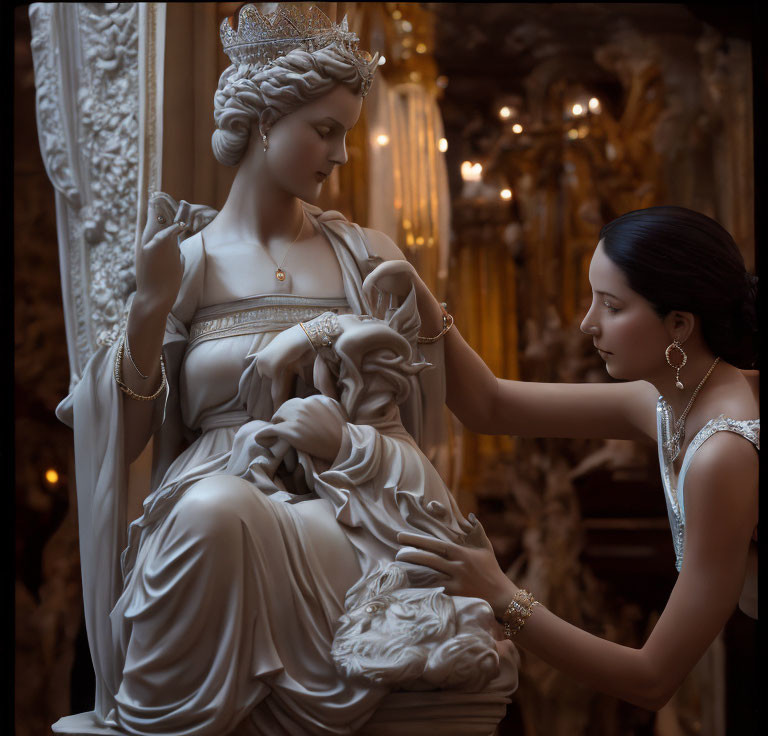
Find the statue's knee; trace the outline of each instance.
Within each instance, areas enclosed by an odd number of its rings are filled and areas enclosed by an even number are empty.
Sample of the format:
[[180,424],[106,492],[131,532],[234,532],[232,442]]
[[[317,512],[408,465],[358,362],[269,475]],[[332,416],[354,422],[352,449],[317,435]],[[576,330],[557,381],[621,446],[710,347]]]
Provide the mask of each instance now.
[[178,502],[176,510],[177,521],[191,532],[204,537],[218,537],[231,535],[239,526],[243,517],[243,506],[253,499],[253,490],[248,483],[239,477],[227,475],[218,475],[202,479],[189,488]]

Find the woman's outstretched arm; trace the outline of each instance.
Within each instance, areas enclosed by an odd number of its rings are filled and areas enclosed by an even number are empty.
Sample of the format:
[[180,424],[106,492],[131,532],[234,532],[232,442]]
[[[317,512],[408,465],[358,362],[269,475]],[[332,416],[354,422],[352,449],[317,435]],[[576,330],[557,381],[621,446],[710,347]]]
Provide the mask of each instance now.
[[[516,381],[497,378],[480,357],[466,342],[459,331],[460,315],[456,315],[458,323],[444,335],[444,344],[448,407],[467,428],[478,433],[538,437],[586,438],[607,438],[645,440],[656,438],[655,405],[658,395],[652,385],[642,380],[618,384],[563,384]],[[442,330],[443,320],[440,306],[420,277],[414,275],[419,311],[422,322],[421,334],[427,336],[437,335]]]
[[[655,711],[664,706],[718,634],[737,605],[745,575],[750,538],[758,519],[758,458],[753,448],[740,436],[722,431],[708,440],[697,453],[686,478],[686,538],[683,567],[666,606],[647,642],[639,650],[598,638],[562,620],[543,606],[537,606],[514,641],[556,668],[602,692]],[[416,549],[401,549],[396,559],[425,565],[448,575],[447,593],[485,598],[500,618],[518,588],[499,568],[487,537],[481,547],[463,547],[404,533],[397,540]]]

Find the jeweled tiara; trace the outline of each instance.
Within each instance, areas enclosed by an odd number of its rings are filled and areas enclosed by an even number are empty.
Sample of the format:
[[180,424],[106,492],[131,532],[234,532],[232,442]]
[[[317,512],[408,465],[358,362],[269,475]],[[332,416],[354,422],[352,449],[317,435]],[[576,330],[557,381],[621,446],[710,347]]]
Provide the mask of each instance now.
[[350,53],[363,78],[363,95],[369,90],[375,68],[371,55],[358,49],[359,41],[358,36],[349,30],[347,16],[338,24],[334,23],[314,5],[304,11],[293,5],[282,7],[272,13],[262,14],[252,3],[241,7],[238,15],[236,30],[231,27],[229,18],[225,18],[220,25],[220,35],[224,52],[234,64],[251,64],[261,66],[268,66],[277,59],[296,49],[313,52],[336,43]]

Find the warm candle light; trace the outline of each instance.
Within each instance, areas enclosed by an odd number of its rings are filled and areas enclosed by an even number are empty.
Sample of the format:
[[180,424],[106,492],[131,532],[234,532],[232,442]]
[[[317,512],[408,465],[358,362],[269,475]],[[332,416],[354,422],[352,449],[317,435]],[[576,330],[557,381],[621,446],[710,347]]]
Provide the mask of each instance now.
[[45,480],[51,485],[55,485],[59,480],[59,476],[56,470],[52,469],[48,469],[45,473]]
[[506,188],[500,191],[500,195],[501,199],[506,200],[510,200],[512,197],[512,192],[510,189]]
[[480,181],[482,172],[482,165],[479,163],[473,163],[469,161],[464,161],[461,165],[461,176],[464,181]]
[[573,115],[578,116],[582,115],[583,113],[583,109],[582,105],[577,103],[573,105],[572,109]]
[[567,135],[569,139],[574,140],[579,137],[578,136],[578,130],[574,128],[568,130]]
[[422,54],[426,53],[427,49],[427,45],[423,43],[419,43],[416,47],[416,51],[417,53]]
[[440,138],[438,142],[438,150],[443,153],[447,151],[448,149],[448,142],[446,138]]
[[600,102],[598,98],[592,97],[589,101],[588,105],[590,110],[593,112],[598,112],[600,109]]
[[523,132],[523,127],[521,124],[517,123],[512,126],[512,129],[515,134],[519,134]]
[[508,106],[504,106],[500,108],[499,113],[500,118],[504,119],[508,119],[511,115],[511,111],[509,107]]
[[376,137],[376,141],[378,145],[383,146],[389,145],[388,144],[390,140],[389,137],[385,134],[381,134]]

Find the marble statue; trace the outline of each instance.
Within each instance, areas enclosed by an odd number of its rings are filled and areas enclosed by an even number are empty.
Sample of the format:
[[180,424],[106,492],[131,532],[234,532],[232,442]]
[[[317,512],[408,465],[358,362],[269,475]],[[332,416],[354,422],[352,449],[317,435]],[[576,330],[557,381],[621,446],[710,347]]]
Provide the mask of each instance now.
[[[221,163],[239,167],[227,200],[220,213],[157,193],[149,200],[147,221],[136,257],[136,290],[121,337],[96,349],[57,415],[74,429],[85,619],[96,678],[95,710],[57,721],[54,733],[243,735],[324,734],[443,734],[490,736],[517,685],[517,655],[484,600],[445,595],[439,573],[397,560],[397,533],[413,531],[450,544],[476,544],[479,524],[463,518],[429,459],[439,445],[445,386],[441,340],[422,342],[410,267],[389,238],[312,205],[334,167],[346,163],[345,134],[356,122],[378,60],[358,50],[356,35],[315,10],[283,6],[267,17],[250,5],[240,9],[236,26],[225,19],[220,36],[233,64],[222,74],[215,97],[214,153]],[[128,468],[151,440],[153,451],[152,479],[139,518],[127,518]]]

